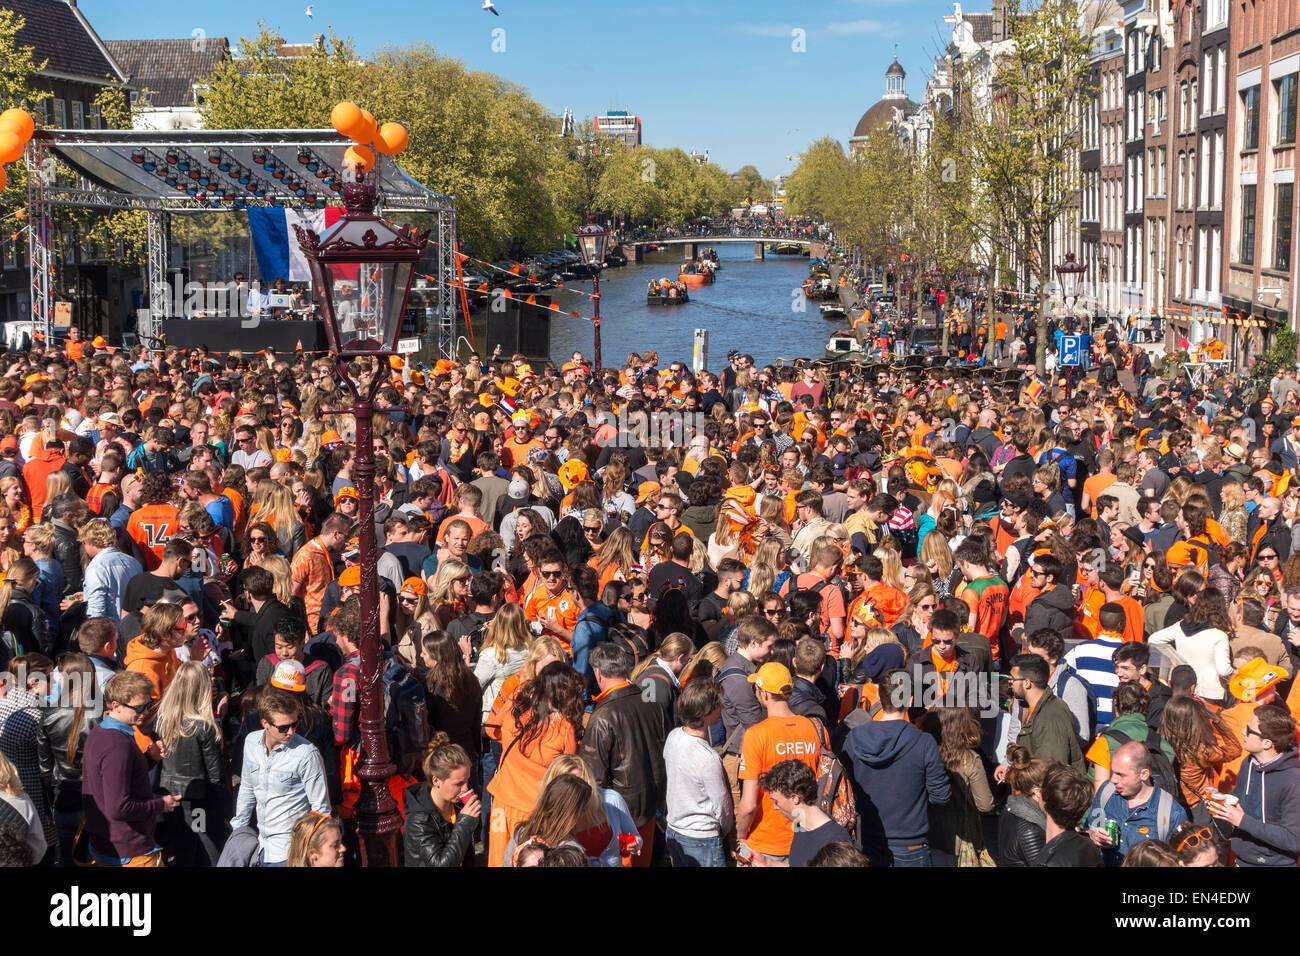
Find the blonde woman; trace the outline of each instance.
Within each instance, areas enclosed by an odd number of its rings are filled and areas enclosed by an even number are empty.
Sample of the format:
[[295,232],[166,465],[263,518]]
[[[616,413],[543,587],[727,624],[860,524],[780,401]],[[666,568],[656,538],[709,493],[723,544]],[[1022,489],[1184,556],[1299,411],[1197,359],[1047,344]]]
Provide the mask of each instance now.
[[428,603],[439,623],[439,629],[445,629],[446,625],[470,609],[470,594],[469,587],[472,576],[472,572],[468,565],[458,560],[449,558],[440,561],[433,580],[429,586]]
[[518,672],[527,658],[532,636],[522,608],[515,603],[502,606],[489,626],[473,673],[483,690],[481,704],[482,712],[486,720],[506,678]]
[[598,550],[588,563],[598,573],[598,594],[603,594],[605,586],[612,581],[626,581],[636,563],[635,540],[631,531],[624,526],[614,530],[600,546]]
[[291,567],[286,559],[278,555],[271,555],[263,560],[262,567],[272,574],[273,582],[273,593],[277,601],[292,609],[295,605]]
[[308,462],[314,462],[320,453],[321,438],[327,429],[322,421],[316,420],[307,423],[300,441],[295,447],[302,452]]
[[21,535],[31,523],[31,511],[25,500],[25,490],[20,478],[13,476],[0,479],[0,500],[11,512],[14,518],[14,532]]
[[908,583],[904,575],[901,560],[898,552],[891,548],[877,548],[873,554],[882,562],[884,582],[901,591],[907,591]]
[[1247,543],[1247,525],[1248,517],[1245,507],[1242,485],[1235,482],[1225,482],[1221,487],[1222,509],[1218,521],[1231,542],[1242,544]]
[[40,518],[41,522],[46,522],[50,520],[50,510],[52,502],[61,495],[72,493],[72,484],[70,475],[65,471],[61,469],[52,472],[47,476],[45,484],[45,493]]
[[398,596],[393,633],[399,636],[393,651],[422,679],[424,669],[420,654],[422,635],[428,631],[437,629],[428,601],[428,587],[420,577],[411,577],[404,580]]
[[919,561],[930,573],[932,587],[941,598],[952,594],[954,564],[953,553],[948,544],[947,540],[941,532],[933,531],[926,535],[921,544]]
[[774,592],[774,583],[776,579],[776,571],[770,564],[757,562],[750,568],[746,591],[757,600],[770,593]]
[[312,811],[295,820],[291,833],[291,842],[286,867],[321,867],[334,868],[344,866],[346,853],[341,822],[336,818]]
[[33,867],[40,863],[46,852],[48,846],[43,827],[37,808],[31,796],[25,792],[16,767],[7,756],[0,752],[0,798],[26,825],[26,840],[30,853],[30,859],[25,865]]
[[[163,759],[160,783],[163,791],[182,798],[180,806],[172,811],[174,849],[178,866],[214,867],[220,854],[221,835],[218,828],[230,815],[221,730],[213,715],[211,677],[205,665],[189,660],[181,665],[159,704],[155,730],[163,746]],[[204,820],[205,826],[193,826],[196,820]]]
[[307,540],[305,526],[301,520],[290,489],[277,482],[266,480],[258,483],[249,522],[263,522],[270,525],[275,530],[280,551],[290,561],[299,549],[305,546]]
[[641,839],[626,803],[616,790],[599,788],[585,760],[578,754],[560,754],[551,761],[543,778],[540,790],[545,791],[552,780],[563,775],[571,775],[583,780],[591,788],[591,796],[581,814],[572,838],[581,845],[593,866],[619,867],[623,865],[620,842],[623,837],[633,837],[639,846]]

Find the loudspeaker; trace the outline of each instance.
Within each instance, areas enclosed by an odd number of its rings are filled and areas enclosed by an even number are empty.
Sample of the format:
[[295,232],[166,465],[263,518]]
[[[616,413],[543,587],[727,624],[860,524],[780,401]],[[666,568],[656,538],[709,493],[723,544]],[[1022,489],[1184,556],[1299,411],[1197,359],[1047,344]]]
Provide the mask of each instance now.
[[549,297],[538,295],[536,305],[530,305],[511,299],[494,300],[506,307],[501,311],[494,311],[491,307],[493,300],[489,300],[486,310],[486,353],[489,357],[499,344],[503,358],[518,352],[533,360],[546,361],[550,360],[551,342],[551,317],[544,307],[549,304]]

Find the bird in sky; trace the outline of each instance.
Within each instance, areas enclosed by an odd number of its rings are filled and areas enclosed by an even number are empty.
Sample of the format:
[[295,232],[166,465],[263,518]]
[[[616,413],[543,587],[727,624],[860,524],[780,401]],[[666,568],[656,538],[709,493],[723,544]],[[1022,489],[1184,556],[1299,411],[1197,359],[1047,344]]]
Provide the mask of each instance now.
[[495,16],[499,16],[500,14],[495,8],[491,0],[483,0],[482,9],[493,14]]
[[314,4],[308,6],[305,11],[306,17],[310,19],[314,17]]

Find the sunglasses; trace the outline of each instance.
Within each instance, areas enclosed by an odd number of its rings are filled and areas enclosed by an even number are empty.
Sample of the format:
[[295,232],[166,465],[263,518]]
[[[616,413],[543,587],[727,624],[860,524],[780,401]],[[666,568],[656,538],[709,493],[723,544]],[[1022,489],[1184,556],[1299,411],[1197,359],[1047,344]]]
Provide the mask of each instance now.
[[296,730],[301,722],[300,718],[295,720],[287,724],[282,725],[270,724],[278,733],[283,734]]
[[1277,560],[1278,555],[1274,554],[1262,554],[1258,556],[1258,560],[1265,561],[1273,561]]
[[1180,852],[1187,847],[1193,849],[1204,843],[1212,843],[1213,839],[1213,835],[1208,827],[1202,827],[1186,836],[1175,848],[1175,852]]
[[602,530],[601,526],[584,526],[584,532],[591,534],[599,534]]
[[563,576],[563,571],[540,571],[540,577],[548,579],[557,579]]
[[266,543],[269,539],[265,536],[258,536],[256,537],[250,537],[249,540],[250,543]]
[[937,603],[922,603],[917,605],[917,609],[925,611],[931,611],[937,608]]
[[1247,726],[1243,732],[1243,736],[1255,736],[1263,739],[1263,735],[1260,730]]
[[139,714],[147,712],[153,705],[153,701],[147,701],[141,705],[137,705],[129,703],[123,703],[120,705],[130,709]]
[[946,640],[934,638],[931,643],[937,646],[951,646],[956,644],[955,638]]

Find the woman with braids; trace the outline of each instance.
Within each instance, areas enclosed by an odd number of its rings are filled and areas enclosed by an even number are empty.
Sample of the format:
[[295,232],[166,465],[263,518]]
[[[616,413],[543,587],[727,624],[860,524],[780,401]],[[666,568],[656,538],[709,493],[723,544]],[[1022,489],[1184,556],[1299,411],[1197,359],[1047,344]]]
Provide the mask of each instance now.
[[1181,660],[1194,668],[1197,674],[1197,693],[1200,698],[1214,705],[1223,705],[1226,693],[1226,680],[1234,673],[1229,642],[1233,628],[1222,593],[1215,588],[1207,587],[1199,595],[1184,619],[1151,635],[1149,643],[1153,649],[1171,647]]
[[488,866],[505,866],[506,845],[517,826],[532,814],[547,766],[558,754],[577,753],[583,727],[584,679],[569,665],[556,661],[543,668],[534,679],[521,686],[510,710],[502,715],[501,739],[503,751],[498,768],[487,788],[493,797],[493,812],[489,831]]

